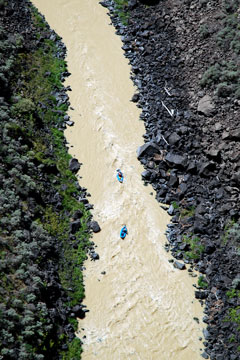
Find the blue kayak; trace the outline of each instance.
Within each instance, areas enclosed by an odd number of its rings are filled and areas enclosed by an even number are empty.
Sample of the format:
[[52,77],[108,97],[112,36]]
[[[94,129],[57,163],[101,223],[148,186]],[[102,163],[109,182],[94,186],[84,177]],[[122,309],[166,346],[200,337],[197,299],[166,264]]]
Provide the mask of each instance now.
[[124,225],[120,232],[120,238],[124,239],[126,237],[127,233],[127,227],[125,226]]
[[115,170],[117,171],[117,177],[118,181],[122,183],[123,181],[123,174],[120,169]]
[[118,172],[117,174],[117,178],[120,183],[123,183],[123,175],[122,172],[120,177]]
[[124,180],[123,175],[123,174],[120,169],[115,170],[117,171],[117,178],[120,183],[123,183],[123,178]]

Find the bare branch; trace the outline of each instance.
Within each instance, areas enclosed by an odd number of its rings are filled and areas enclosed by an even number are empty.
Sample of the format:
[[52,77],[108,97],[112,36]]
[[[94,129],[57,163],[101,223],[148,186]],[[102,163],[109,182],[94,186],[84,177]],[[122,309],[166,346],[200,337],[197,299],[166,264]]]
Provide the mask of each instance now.
[[172,115],[173,117],[174,111],[173,109],[169,110],[167,106],[163,103],[163,100],[162,103],[163,107],[167,110],[171,117]]
[[171,94],[167,88],[165,86],[164,89],[169,96],[171,96]]

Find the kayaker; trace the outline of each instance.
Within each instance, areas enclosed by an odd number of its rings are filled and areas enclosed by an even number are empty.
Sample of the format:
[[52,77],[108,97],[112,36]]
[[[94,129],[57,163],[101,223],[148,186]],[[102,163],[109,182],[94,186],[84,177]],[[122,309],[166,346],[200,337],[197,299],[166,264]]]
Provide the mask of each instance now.
[[117,171],[117,175],[118,175],[120,181],[124,180],[123,179],[123,175],[120,169],[115,170]]
[[128,232],[127,229],[126,225],[124,225],[121,230],[120,235],[121,238],[124,239]]

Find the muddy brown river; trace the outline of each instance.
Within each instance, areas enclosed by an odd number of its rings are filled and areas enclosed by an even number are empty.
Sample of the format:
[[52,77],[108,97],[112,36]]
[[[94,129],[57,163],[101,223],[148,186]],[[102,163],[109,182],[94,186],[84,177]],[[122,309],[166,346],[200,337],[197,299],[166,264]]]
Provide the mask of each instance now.
[[[193,320],[193,316],[202,318],[202,308],[194,296],[193,280],[186,271],[175,270],[169,261],[170,257],[163,248],[166,241],[164,234],[169,218],[166,212],[162,210],[152,194],[153,190],[150,186],[144,186],[141,177],[142,167],[136,157],[136,149],[143,144],[142,136],[145,132],[143,122],[139,120],[140,111],[130,100],[135,90],[130,79],[130,68],[123,54],[120,38],[116,36],[105,8],[101,7],[96,0],[33,0],[34,4],[45,17],[49,24],[62,38],[67,47],[67,57],[68,69],[71,75],[65,83],[73,89],[69,93],[71,105],[74,109],[68,112],[75,124],[66,130],[65,134],[70,146],[70,153],[82,162],[80,184],[86,187],[91,194],[90,202],[94,204],[93,214],[103,230],[93,237],[101,260],[94,262],[86,261],[84,275],[86,294],[84,302],[90,311],[84,320],[79,321],[79,329],[77,334],[84,342],[83,360],[138,360],[194,360],[201,359],[199,349],[201,345],[198,339],[202,334],[202,325]],[[125,177],[124,183],[120,184],[116,178],[116,168],[121,168]],[[122,224],[126,224],[129,232],[124,240],[120,239],[119,234]]]

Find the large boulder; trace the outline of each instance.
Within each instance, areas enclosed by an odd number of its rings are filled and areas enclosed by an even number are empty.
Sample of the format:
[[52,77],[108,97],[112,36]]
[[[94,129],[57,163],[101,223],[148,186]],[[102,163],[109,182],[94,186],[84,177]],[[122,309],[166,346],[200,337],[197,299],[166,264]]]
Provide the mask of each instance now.
[[98,3],[102,5],[102,6],[107,8],[108,6],[108,5],[107,1],[101,1]]
[[131,11],[132,10],[137,6],[137,0],[129,0],[128,3],[128,7]]
[[240,171],[236,172],[234,175],[233,173],[232,179],[233,181],[239,185],[240,185]]
[[240,275],[239,275],[233,279],[232,283],[232,287],[235,289],[240,289]]
[[206,95],[202,98],[201,98],[198,104],[198,109],[197,109],[200,114],[204,114],[206,116],[210,116],[212,114],[215,107],[214,102],[213,104],[212,98],[208,95]]
[[167,182],[168,187],[173,188],[178,186],[179,182],[179,181],[178,177],[172,174],[171,174],[169,178],[168,184]]
[[187,171],[192,174],[197,174],[198,170],[197,162],[194,160],[192,161],[190,161],[187,168]]
[[69,126],[73,126],[74,124],[74,122],[70,120],[66,121],[66,124]]
[[216,166],[214,162],[210,161],[211,162],[206,161],[200,164],[199,162],[199,173],[201,176],[210,177],[208,176],[212,175],[212,171],[214,171]]
[[186,268],[186,267],[184,263],[181,263],[177,261],[174,261],[173,266],[178,269],[181,270],[187,269]]
[[216,148],[211,148],[205,151],[205,152],[207,156],[211,158],[216,159],[220,157],[220,150]]
[[174,208],[172,204],[171,204],[168,210],[167,211],[167,212],[171,217],[174,213]]
[[196,299],[200,299],[202,300],[207,298],[208,294],[206,291],[195,291],[195,297]]
[[205,252],[207,254],[211,254],[216,250],[216,246],[212,243],[211,242],[207,242],[205,245],[204,253]]
[[98,221],[92,221],[91,220],[90,227],[94,233],[100,232],[101,230],[100,226],[99,225],[97,222]]
[[194,233],[198,233],[203,234],[206,232],[207,221],[208,220],[203,217],[203,216],[197,215],[199,216],[195,216],[195,218],[193,228]]
[[79,163],[77,159],[73,158],[69,161],[69,168],[73,173],[77,173],[80,168],[81,164]]
[[83,319],[85,318],[85,313],[87,312],[85,308],[84,310],[82,305],[75,305],[72,309],[72,311],[78,318]]
[[205,352],[204,352],[200,355],[205,359],[209,359],[209,357],[207,353]]
[[151,172],[147,170],[146,170],[142,172],[141,175],[143,178],[143,179],[148,180],[149,180],[151,176]]
[[177,167],[180,167],[185,168],[187,165],[188,161],[186,156],[176,154],[172,153],[169,152],[166,156],[165,159],[168,163],[172,164]]
[[229,134],[229,139],[236,140],[240,140],[240,128],[236,128],[238,129],[231,130]]
[[70,223],[70,230],[71,234],[75,234],[80,228],[81,227],[81,223],[79,219],[77,220],[76,220]]
[[145,156],[145,155],[149,156],[153,156],[154,154],[159,153],[159,148],[155,143],[151,142],[148,142],[138,148],[137,151],[137,155],[138,159]]
[[95,252],[91,252],[90,254],[91,260],[95,261],[98,260],[99,260],[99,254]]
[[210,332],[206,329],[201,330],[203,331],[204,338],[207,340],[210,340],[211,339],[211,335]]
[[138,102],[139,98],[139,94],[135,93],[137,94],[134,94],[132,98],[132,102],[134,102],[134,103]]
[[169,144],[173,145],[177,143],[181,138],[176,132],[174,132],[169,136],[168,140]]
[[73,215],[73,219],[75,220],[79,219],[83,216],[83,212],[80,210],[76,210],[74,214]]

